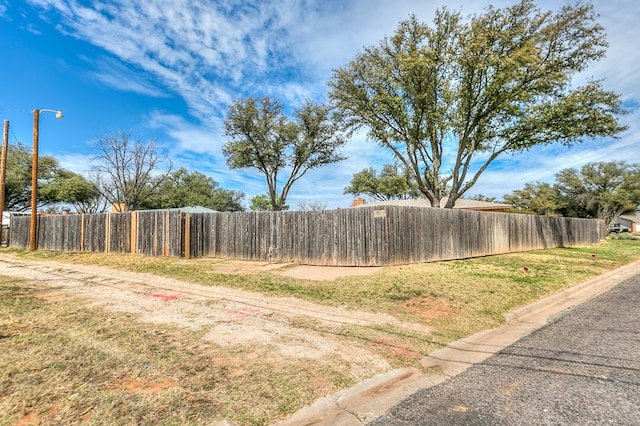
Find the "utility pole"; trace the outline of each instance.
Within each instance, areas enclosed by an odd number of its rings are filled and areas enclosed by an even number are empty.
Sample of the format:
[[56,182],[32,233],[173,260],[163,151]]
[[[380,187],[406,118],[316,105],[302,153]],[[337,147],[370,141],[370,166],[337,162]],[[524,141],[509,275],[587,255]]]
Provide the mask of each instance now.
[[33,114],[34,119],[33,132],[32,168],[31,201],[30,240],[30,251],[35,251],[37,247],[36,237],[37,239],[37,202],[38,168],[39,123],[40,109],[34,109]]
[[5,204],[6,180],[6,170],[7,152],[8,144],[9,124],[9,120],[4,120],[4,127],[2,144],[0,160],[0,243],[3,239],[3,217]]
[[32,170],[31,171],[32,176],[31,199],[31,211],[29,247],[30,251],[35,251],[37,247],[37,202],[38,180],[38,172],[39,126],[40,112],[51,112],[55,113],[57,119],[63,119],[64,117],[62,110],[42,109],[34,109],[33,114],[34,119],[33,132]]

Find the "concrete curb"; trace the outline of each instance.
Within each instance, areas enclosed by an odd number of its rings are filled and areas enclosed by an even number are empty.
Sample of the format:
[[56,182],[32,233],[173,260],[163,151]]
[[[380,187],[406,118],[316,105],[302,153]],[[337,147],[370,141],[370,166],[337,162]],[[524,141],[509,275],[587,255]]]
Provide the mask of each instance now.
[[519,320],[543,310],[556,309],[564,310],[568,307],[574,306],[600,294],[610,288],[614,285],[636,274],[640,268],[640,261],[636,261],[588,280],[569,288],[506,314],[505,315],[507,321]]
[[432,386],[444,381],[446,377],[439,375],[424,375],[416,368],[408,367],[390,371],[362,381],[353,387],[319,399],[311,405],[299,411],[288,419],[274,424],[281,426],[324,425],[360,425],[371,421],[385,413],[390,406],[423,388]]
[[640,272],[640,260],[611,271],[506,314],[507,322],[504,326],[483,332],[455,342],[444,348],[432,353],[421,361],[421,365],[426,368],[438,368],[443,374],[424,374],[415,368],[403,368],[384,373],[362,381],[353,387],[319,399],[311,405],[300,410],[287,419],[274,424],[280,426],[359,426],[367,423],[386,413],[389,409],[418,390],[436,385],[464,371],[473,365],[483,361],[502,349],[514,343],[526,335],[543,326],[556,315],[590,299]]

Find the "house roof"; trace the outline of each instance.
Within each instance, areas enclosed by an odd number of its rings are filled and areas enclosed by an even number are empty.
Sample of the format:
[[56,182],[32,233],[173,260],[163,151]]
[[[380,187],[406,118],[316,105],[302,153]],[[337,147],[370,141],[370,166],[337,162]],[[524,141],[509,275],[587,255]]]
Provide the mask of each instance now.
[[30,215],[30,211],[29,213],[23,212],[19,212],[3,211],[2,214],[2,218],[1,222],[2,226],[10,226],[10,221],[11,215],[18,216],[23,216]]
[[201,206],[184,206],[186,207],[174,208],[168,210],[178,210],[182,212],[189,213],[209,213],[218,212],[218,211],[208,208]]
[[[512,207],[510,204],[498,203],[466,199],[459,198],[456,202],[453,208],[456,209],[460,209],[484,211],[504,211]],[[419,207],[431,207],[431,202],[425,198],[419,198],[421,199],[394,200],[361,204],[356,207],[369,206],[376,206],[393,205]],[[440,202],[440,206],[443,207],[447,204],[448,198],[444,197]]]
[[638,213],[634,215],[621,215],[620,218],[628,220],[632,222],[640,223],[640,213]]

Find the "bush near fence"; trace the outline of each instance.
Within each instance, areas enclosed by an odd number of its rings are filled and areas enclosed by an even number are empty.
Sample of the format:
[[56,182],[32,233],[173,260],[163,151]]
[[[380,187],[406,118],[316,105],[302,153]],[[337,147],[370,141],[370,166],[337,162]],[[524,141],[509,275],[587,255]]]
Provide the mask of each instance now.
[[[194,258],[211,257],[335,266],[381,266],[466,258],[557,247],[566,247],[594,243],[604,239],[606,232],[604,221],[599,220],[400,206],[383,206],[317,211],[288,212],[183,213],[178,210],[167,210],[77,215],[38,216],[37,249],[84,252],[136,253],[145,255]],[[29,216],[12,218],[10,246],[25,248],[29,246]]]

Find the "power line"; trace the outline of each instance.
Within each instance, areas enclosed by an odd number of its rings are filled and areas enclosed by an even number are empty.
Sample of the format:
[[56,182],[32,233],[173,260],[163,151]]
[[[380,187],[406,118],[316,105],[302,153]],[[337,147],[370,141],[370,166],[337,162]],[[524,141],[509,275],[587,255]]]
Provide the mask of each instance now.
[[[31,115],[33,114],[33,110],[16,109],[10,108],[0,108],[0,111],[4,112],[23,113],[29,114]],[[14,141],[16,143],[23,143],[18,140],[18,139],[14,131],[13,130],[13,126],[9,125],[9,130],[12,135],[13,135]]]
[[14,142],[19,143],[21,143],[18,139],[13,130],[13,128],[10,124],[9,126],[9,130],[12,135],[13,135],[14,141]]
[[4,108],[0,108],[0,111],[11,112],[15,112],[32,114],[34,112],[31,110],[18,109]]

